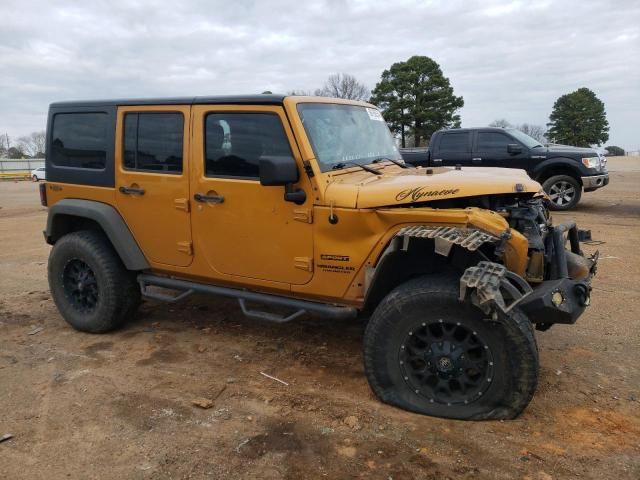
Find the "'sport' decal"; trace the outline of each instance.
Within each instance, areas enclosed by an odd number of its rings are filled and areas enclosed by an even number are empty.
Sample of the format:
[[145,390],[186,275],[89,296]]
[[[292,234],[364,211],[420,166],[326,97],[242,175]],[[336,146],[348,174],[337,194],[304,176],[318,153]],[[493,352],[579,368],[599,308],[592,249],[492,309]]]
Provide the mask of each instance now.
[[350,258],[349,256],[343,255],[325,254],[321,254],[320,256],[321,260],[331,261],[335,261],[348,262]]

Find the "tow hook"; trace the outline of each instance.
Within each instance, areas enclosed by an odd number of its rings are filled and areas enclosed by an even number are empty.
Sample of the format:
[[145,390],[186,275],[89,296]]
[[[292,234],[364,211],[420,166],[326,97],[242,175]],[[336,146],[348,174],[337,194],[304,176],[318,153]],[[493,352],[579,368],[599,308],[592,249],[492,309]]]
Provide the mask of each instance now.
[[579,301],[582,306],[586,306],[590,305],[590,287],[584,284],[575,284],[575,291]]

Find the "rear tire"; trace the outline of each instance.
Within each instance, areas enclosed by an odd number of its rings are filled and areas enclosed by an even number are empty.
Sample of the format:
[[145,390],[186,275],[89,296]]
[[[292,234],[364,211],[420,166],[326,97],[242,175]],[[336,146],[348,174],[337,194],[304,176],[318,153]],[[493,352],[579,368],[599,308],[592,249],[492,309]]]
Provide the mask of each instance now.
[[108,239],[99,231],[79,231],[65,235],[56,242],[49,257],[48,270],[49,283],[54,301],[64,319],[77,330],[93,333],[103,333],[116,329],[134,314],[140,302],[140,289],[136,282],[135,273],[127,271]]
[[543,184],[543,188],[550,198],[550,209],[558,211],[570,210],[576,206],[580,200],[582,192],[582,187],[579,181],[574,177],[567,175],[556,175],[546,180]]
[[443,281],[442,277],[424,276],[402,284],[385,297],[375,311],[366,329],[364,339],[364,356],[365,370],[372,389],[383,402],[411,411],[432,416],[467,420],[508,419],[517,417],[529,403],[536,389],[538,374],[538,353],[531,323],[523,313],[514,309],[507,317],[499,321],[491,321],[478,309],[467,303],[459,303],[457,282]]

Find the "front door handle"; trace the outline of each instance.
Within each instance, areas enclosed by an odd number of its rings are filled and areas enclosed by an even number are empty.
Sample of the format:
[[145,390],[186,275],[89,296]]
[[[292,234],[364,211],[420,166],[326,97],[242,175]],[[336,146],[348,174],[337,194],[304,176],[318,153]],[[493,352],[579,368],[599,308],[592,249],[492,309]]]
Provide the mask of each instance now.
[[130,187],[120,186],[119,188],[119,192],[124,194],[131,195],[144,195],[145,191],[143,188],[134,187]]
[[482,158],[480,157],[475,157],[473,158],[472,159],[472,163],[478,164],[482,162]]
[[223,203],[224,201],[224,196],[220,195],[206,195],[198,193],[194,194],[194,199],[199,202],[219,203]]

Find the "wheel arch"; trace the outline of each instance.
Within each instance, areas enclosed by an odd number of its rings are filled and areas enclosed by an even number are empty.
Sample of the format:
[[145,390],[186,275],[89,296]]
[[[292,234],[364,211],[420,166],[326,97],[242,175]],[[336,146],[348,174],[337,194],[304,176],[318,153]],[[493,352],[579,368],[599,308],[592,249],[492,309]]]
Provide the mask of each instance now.
[[402,237],[395,236],[389,243],[379,258],[376,266],[371,269],[367,276],[365,300],[365,309],[372,312],[384,297],[399,285],[415,278],[426,275],[441,275],[445,278],[457,281],[468,266],[477,264],[484,256],[478,251],[471,251],[459,245],[453,245],[447,256],[436,252],[435,240],[427,238],[414,238],[406,245],[406,249],[402,247]]
[[572,177],[582,186],[581,174],[580,170],[575,166],[575,162],[569,159],[554,159],[541,163],[534,171],[532,177],[542,185],[547,179],[557,175],[567,175]]
[[63,199],[49,208],[45,236],[46,242],[52,245],[60,238],[69,233],[80,230],[101,230],[107,237],[128,270],[145,270],[150,268],[149,264],[128,227],[116,209],[107,204],[90,200],[74,199]]

